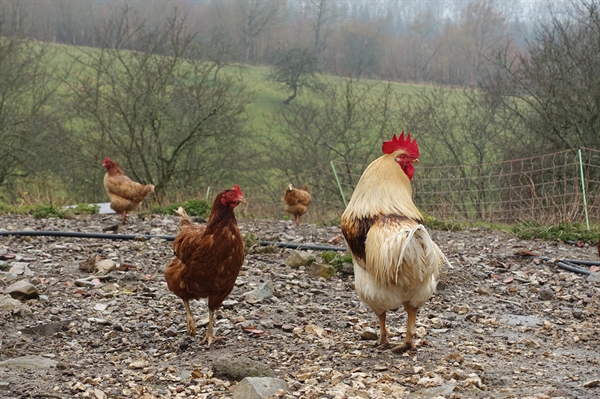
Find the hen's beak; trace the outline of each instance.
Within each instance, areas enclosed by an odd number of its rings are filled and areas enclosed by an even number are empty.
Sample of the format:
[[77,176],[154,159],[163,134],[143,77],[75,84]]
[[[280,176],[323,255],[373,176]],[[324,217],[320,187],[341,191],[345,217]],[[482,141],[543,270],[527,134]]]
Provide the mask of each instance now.
[[414,160],[413,163],[418,164],[419,163],[419,159],[418,158]]
[[244,197],[241,197],[238,199],[238,203],[242,203],[246,204],[247,202]]

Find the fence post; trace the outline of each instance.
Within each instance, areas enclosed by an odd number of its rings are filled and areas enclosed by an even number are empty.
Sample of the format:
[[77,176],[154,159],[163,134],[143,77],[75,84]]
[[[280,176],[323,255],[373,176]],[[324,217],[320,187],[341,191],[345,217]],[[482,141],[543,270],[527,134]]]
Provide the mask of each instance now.
[[208,186],[206,194],[206,200],[209,200],[210,190],[211,190],[210,186]]
[[347,207],[347,204],[342,188],[337,175],[336,170],[334,166],[333,161],[330,161],[331,168],[332,168],[335,179],[343,201],[345,207]]
[[584,211],[585,212],[586,224],[587,230],[590,230],[588,214],[586,195],[584,177],[584,176],[581,147],[580,149],[579,147],[578,152],[580,171],[581,181],[583,197]]

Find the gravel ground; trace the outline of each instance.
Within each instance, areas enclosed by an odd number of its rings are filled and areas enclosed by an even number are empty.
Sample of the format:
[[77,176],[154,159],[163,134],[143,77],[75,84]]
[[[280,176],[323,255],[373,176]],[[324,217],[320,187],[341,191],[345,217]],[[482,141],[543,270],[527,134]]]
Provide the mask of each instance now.
[[[289,392],[277,394],[277,398],[594,398],[600,396],[599,346],[598,342],[600,285],[587,276],[557,268],[555,259],[599,260],[596,248],[549,241],[523,241],[503,232],[467,230],[458,232],[432,231],[433,237],[451,261],[438,292],[419,312],[417,323],[420,346],[417,351],[399,355],[377,346],[372,333],[378,330],[377,318],[361,304],[353,288],[353,275],[339,272],[329,279],[310,277],[304,267],[294,269],[284,265],[293,249],[250,249],[233,292],[217,314],[216,333],[228,339],[209,348],[199,344],[205,331],[207,309],[204,300],[192,303],[199,329],[197,338],[187,338],[183,302],[167,290],[162,271],[172,256],[171,242],[158,238],[128,241],[80,238],[0,236],[0,296],[5,299],[0,309],[0,396],[7,398],[233,398],[237,381],[216,375],[216,359],[241,359],[265,364],[275,376],[288,382]],[[253,232],[259,240],[342,246],[339,227],[297,226],[288,221],[243,220],[239,223],[243,234]],[[96,215],[63,220],[0,215],[0,230],[56,230],[100,233],[121,221],[119,216]],[[129,225],[118,227],[117,234],[176,235],[179,218],[157,215],[144,219],[133,216]],[[40,295],[39,299],[13,303],[1,291],[20,279],[32,282]],[[401,310],[387,313],[392,342],[404,339],[406,315]],[[244,294],[270,281],[275,295],[259,301],[249,301]],[[100,260],[115,260],[117,269],[95,280],[93,266]],[[35,356],[33,365],[12,366],[9,361],[26,356]],[[539,257],[520,257],[528,250]]]

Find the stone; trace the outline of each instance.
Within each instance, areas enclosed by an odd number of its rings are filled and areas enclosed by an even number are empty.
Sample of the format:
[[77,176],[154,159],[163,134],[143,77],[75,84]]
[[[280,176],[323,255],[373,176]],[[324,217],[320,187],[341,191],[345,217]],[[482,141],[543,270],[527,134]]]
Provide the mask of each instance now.
[[13,298],[7,294],[5,295],[0,295],[0,314],[9,313],[13,316],[19,316],[30,315],[33,313],[28,306]]
[[343,263],[341,269],[342,274],[349,275],[354,275],[354,267],[352,263]]
[[20,300],[36,299],[40,296],[35,286],[28,281],[24,280],[20,280],[12,284],[5,289],[5,294],[8,294],[15,299]]
[[331,278],[337,272],[334,266],[327,264],[313,263],[308,267],[307,271],[310,276],[315,278],[320,277],[327,279]]
[[16,274],[22,276],[33,276],[34,274],[29,268],[29,263],[25,262],[15,262],[13,263],[12,263],[11,267],[8,272]]
[[95,266],[98,271],[98,273],[102,275],[107,274],[112,271],[116,269],[117,265],[118,264],[114,261],[109,259],[103,259],[105,260],[98,261]]
[[215,377],[223,379],[239,381],[247,377],[275,377],[274,373],[267,364],[247,358],[239,357],[241,358],[222,357],[215,360],[212,365],[212,369]]
[[600,272],[592,272],[586,279],[586,281],[592,283],[599,283],[600,281]]
[[309,253],[305,251],[293,251],[291,255],[286,259],[285,264],[286,266],[294,269],[298,269],[302,266],[307,266],[314,262],[316,259],[315,255]]
[[13,367],[31,369],[44,369],[55,368],[58,363],[59,362],[54,360],[40,356],[34,355],[25,356],[14,358],[3,361],[0,362],[0,366]]
[[263,399],[275,394],[280,390],[287,391],[289,387],[286,381],[278,378],[262,377],[247,377],[237,384],[233,391],[232,399]]
[[273,296],[274,290],[273,284],[270,280],[260,285],[258,288],[257,288],[244,294],[244,299],[245,297],[246,302],[253,304],[258,303],[267,298]]

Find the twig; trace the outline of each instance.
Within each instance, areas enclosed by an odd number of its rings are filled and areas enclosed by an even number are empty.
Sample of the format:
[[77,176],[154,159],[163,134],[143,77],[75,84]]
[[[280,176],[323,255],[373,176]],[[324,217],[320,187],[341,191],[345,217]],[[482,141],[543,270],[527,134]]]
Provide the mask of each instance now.
[[512,301],[499,298],[498,299],[497,297],[498,301],[514,305],[519,307],[523,307],[523,305],[519,303]]

